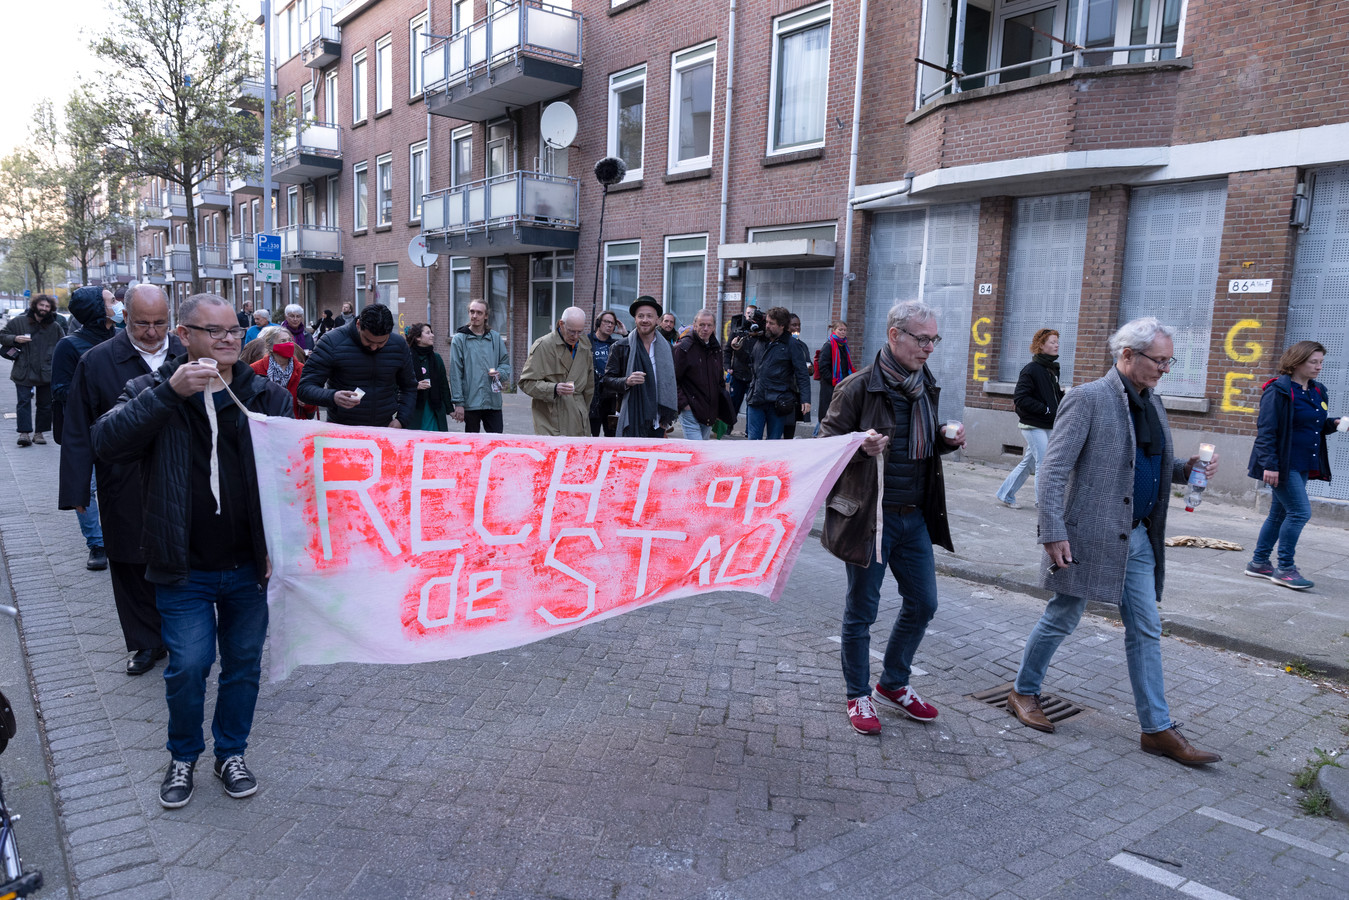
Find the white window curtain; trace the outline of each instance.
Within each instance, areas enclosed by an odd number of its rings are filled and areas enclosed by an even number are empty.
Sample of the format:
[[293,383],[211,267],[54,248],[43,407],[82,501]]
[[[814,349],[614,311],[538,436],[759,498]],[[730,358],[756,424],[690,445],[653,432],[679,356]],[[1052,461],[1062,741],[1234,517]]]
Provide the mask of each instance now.
[[782,148],[823,141],[824,133],[830,26],[827,22],[780,38],[777,70],[775,147]]

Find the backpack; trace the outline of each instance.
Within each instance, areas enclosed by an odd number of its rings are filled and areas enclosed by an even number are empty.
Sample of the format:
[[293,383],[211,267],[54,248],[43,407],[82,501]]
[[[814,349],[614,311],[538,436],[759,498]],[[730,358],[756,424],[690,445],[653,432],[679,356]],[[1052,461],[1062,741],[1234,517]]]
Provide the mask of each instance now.
[[820,372],[821,370],[821,352],[823,348],[818,348],[815,352],[813,361],[812,374],[812,378],[817,381],[821,380]]

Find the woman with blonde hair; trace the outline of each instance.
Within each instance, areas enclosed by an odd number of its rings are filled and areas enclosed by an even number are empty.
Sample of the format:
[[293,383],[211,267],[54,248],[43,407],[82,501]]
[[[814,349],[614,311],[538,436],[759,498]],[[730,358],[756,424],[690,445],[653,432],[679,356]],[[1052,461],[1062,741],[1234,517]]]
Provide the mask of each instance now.
[[1047,447],[1055,416],[1064,392],[1059,384],[1060,367],[1058,362],[1059,334],[1055,329],[1042,328],[1035,332],[1030,345],[1032,360],[1024,366],[1020,373],[1014,395],[1014,404],[1019,420],[1018,426],[1026,440],[1027,450],[997,491],[996,496],[1006,507],[1017,508],[1016,494],[1030,474],[1036,473]]
[[[1264,384],[1257,421],[1257,432],[1248,467],[1248,475],[1271,487],[1272,496],[1270,510],[1258,536],[1252,559],[1245,569],[1246,576],[1267,578],[1276,584],[1296,590],[1310,589],[1314,583],[1301,576],[1295,565],[1295,550],[1300,533],[1312,514],[1306,486],[1309,480],[1331,481],[1326,436],[1335,431],[1345,420],[1328,416],[1328,391],[1315,377],[1320,373],[1327,350],[1316,341],[1299,341],[1284,351],[1279,362],[1279,375]],[[1271,554],[1278,543],[1278,567],[1272,565]]]

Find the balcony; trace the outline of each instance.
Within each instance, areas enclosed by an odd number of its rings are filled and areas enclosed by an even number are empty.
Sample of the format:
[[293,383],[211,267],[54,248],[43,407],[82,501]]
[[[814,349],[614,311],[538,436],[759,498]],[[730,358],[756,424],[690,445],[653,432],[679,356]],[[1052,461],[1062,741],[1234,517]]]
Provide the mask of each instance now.
[[341,128],[335,124],[315,123],[299,124],[284,139],[280,153],[273,157],[273,181],[289,184],[304,184],[318,178],[336,174],[342,170],[341,147]]
[[315,69],[322,69],[339,58],[341,54],[341,28],[333,23],[334,10],[326,4],[309,15],[300,25],[300,37],[301,54],[304,66]]
[[231,202],[223,174],[209,178],[195,187],[193,195],[194,209],[212,211],[230,209]]
[[139,212],[140,218],[140,227],[142,231],[160,230],[168,231],[171,226],[169,218],[163,215],[161,208],[157,205],[152,206],[147,202],[142,202]]
[[252,275],[255,270],[256,242],[255,236],[252,232],[234,235],[230,238],[229,251],[233,275]]
[[198,243],[198,252],[199,273],[201,278],[216,279],[230,279],[233,274],[228,256],[228,246],[224,244]]
[[[255,76],[246,76],[239,83],[238,88],[229,105],[235,108],[261,112],[263,107],[265,88],[265,83],[263,78],[260,74]],[[276,84],[276,75],[275,66],[272,66],[272,83],[274,89]]]
[[525,0],[499,11],[428,48],[422,55],[427,111],[455,119],[479,122],[504,116],[509,110],[551,100],[580,88],[582,72],[582,17],[576,13],[535,0]]
[[147,256],[142,259],[142,269],[146,282],[162,285],[166,282],[165,273],[166,269],[164,257],[157,257]]
[[279,229],[283,272],[304,274],[343,271],[342,232],[340,228],[314,225],[294,225]]
[[261,174],[262,168],[262,162],[260,157],[256,155],[243,155],[233,167],[234,171],[227,184],[228,191],[233,194],[239,194],[259,196],[263,194]]
[[578,243],[579,181],[574,178],[530,172],[516,172],[425,195],[423,210],[423,229],[430,252],[459,256],[478,257],[577,249]]
[[102,267],[102,284],[129,284],[134,278],[135,274],[133,265],[127,261],[108,261]]
[[171,222],[176,221],[183,222],[187,221],[186,196],[177,188],[163,190],[161,197],[161,218],[166,219]]
[[164,272],[166,281],[176,283],[190,283],[192,279],[191,253],[188,244],[169,244],[164,259]]

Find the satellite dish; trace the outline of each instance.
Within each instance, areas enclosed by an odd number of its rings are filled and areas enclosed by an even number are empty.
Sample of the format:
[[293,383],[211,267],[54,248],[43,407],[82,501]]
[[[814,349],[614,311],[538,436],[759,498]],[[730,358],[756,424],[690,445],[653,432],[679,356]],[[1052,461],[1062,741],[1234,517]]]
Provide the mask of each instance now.
[[420,234],[411,239],[408,249],[408,255],[413,264],[422,268],[427,268],[438,260],[438,254],[429,252],[425,237]]
[[550,104],[543,110],[540,120],[540,133],[545,144],[554,149],[561,149],[569,147],[575,139],[578,131],[578,120],[574,111],[566,102],[558,101]]
[[627,167],[622,159],[610,156],[602,159],[595,164],[594,169],[595,178],[603,185],[608,186],[621,182],[626,175]]

